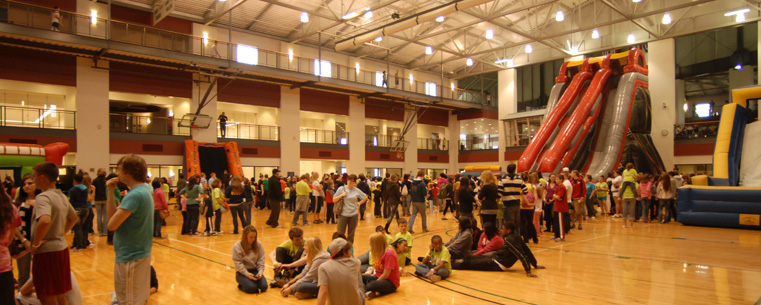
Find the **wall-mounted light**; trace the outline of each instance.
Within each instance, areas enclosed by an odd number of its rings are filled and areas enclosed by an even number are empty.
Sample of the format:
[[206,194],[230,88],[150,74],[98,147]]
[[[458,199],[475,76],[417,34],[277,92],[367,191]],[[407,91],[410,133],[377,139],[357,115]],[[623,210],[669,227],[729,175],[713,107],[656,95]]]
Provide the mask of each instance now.
[[207,32],[203,32],[202,37],[202,41],[204,45],[208,44],[209,36]]
[[355,63],[355,70],[358,75],[360,72],[360,65],[359,63]]
[[409,81],[411,85],[414,84],[414,78],[412,74],[410,74],[409,77]]
[[288,57],[289,61],[292,61],[294,56],[293,50],[291,49],[289,49],[288,52]]
[[91,10],[90,18],[91,24],[96,24],[97,22],[97,14],[98,16],[97,10]]

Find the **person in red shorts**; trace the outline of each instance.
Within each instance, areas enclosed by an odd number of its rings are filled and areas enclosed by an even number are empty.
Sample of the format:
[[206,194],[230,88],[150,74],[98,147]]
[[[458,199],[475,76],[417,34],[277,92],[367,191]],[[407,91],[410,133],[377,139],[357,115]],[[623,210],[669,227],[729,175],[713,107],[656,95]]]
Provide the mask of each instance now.
[[38,298],[45,305],[67,304],[64,294],[72,289],[68,245],[64,238],[64,234],[72,229],[78,220],[75,210],[69,203],[67,197],[55,187],[59,171],[55,164],[48,162],[36,164],[33,170],[35,186],[42,191],[36,198],[32,227],[32,240],[33,266],[32,270],[33,280]]

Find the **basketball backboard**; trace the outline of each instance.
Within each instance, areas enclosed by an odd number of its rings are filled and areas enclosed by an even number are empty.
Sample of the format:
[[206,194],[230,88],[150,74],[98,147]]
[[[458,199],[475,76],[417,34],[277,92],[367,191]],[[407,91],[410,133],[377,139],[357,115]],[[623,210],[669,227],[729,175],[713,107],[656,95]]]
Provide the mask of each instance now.
[[193,128],[191,127],[200,128],[208,128],[212,122],[212,118],[210,116],[203,114],[197,114],[190,113],[183,115],[183,116],[178,123],[178,127],[186,127]]

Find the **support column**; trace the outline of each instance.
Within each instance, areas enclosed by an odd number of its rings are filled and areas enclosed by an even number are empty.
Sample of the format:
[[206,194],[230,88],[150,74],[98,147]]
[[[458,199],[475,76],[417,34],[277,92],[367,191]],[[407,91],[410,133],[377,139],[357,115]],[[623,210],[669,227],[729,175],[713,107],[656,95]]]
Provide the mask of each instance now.
[[[418,168],[418,142],[417,144],[418,132],[417,119],[414,120],[414,122],[407,133],[404,136],[404,140],[409,141],[408,146],[405,153],[404,160],[404,166],[403,173],[411,173],[412,178],[416,175]],[[405,111],[405,120],[407,120],[407,117],[413,115],[417,115],[415,112]]]
[[651,135],[655,145],[663,161],[666,170],[672,169],[674,164],[674,127],[676,114],[675,107],[683,107],[683,102],[678,106],[676,92],[677,86],[675,78],[675,43],[674,39],[664,39],[658,41],[650,42],[648,46],[649,52],[649,60],[648,64],[649,74],[649,86],[650,94],[653,98],[651,102],[652,116],[652,130]]
[[100,168],[108,169],[110,148],[109,143],[109,78],[108,61],[98,61],[98,68],[94,68],[92,59],[77,57],[76,90],[76,141],[77,145],[76,162],[78,168],[88,172],[92,177],[96,177],[96,171]]
[[[216,143],[219,126],[217,120],[217,88],[216,84],[210,91],[207,98],[212,98],[210,102],[201,109],[200,114],[211,116],[211,122],[208,128],[195,128],[195,132],[191,130],[192,139],[199,142]],[[197,110],[201,101],[210,87],[212,81],[211,77],[194,74],[194,83],[192,91],[192,96],[190,106],[190,112],[194,114]]]
[[300,172],[300,136],[299,132],[300,122],[300,89],[291,89],[287,87],[281,87],[280,121],[281,170],[284,176],[291,172],[299,176]]
[[506,130],[502,121],[506,116],[517,112],[517,103],[518,99],[517,90],[517,70],[513,68],[505,70],[498,71],[499,98],[498,109],[498,115],[499,119],[498,123],[499,133],[499,141],[498,156],[499,164],[506,167],[505,159],[506,137]]
[[352,96],[350,97],[349,114],[347,129],[352,131],[349,135],[348,143],[349,147],[349,160],[347,163],[347,172],[355,174],[365,173],[365,134],[365,106],[360,99]]
[[449,141],[449,158],[448,173],[459,173],[458,158],[459,144],[460,124],[457,118],[457,115],[452,112],[450,112],[448,127],[448,131],[447,138]]
[[685,89],[686,87],[686,82],[681,79],[676,79],[676,95],[675,114],[676,112],[675,121],[676,124],[684,124],[685,120],[685,115],[684,104],[687,102]]

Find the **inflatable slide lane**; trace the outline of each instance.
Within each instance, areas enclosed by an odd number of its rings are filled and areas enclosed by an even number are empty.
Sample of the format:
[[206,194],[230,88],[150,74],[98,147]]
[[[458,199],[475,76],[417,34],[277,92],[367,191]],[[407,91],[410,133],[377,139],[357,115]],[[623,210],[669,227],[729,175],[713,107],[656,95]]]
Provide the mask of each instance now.
[[745,130],[748,120],[749,111],[744,107],[736,103],[731,103],[723,106],[717,136],[713,158],[713,170],[714,176],[708,178],[709,185],[722,186],[738,186],[740,178],[740,165],[741,155]]
[[204,143],[191,140],[185,140],[185,171],[189,177],[203,172],[207,174],[207,178],[212,172],[216,173],[217,177],[221,177],[226,169],[232,176],[242,176],[243,172],[240,160],[238,144],[236,142],[216,143]]
[[632,161],[638,171],[654,173],[664,171],[663,163],[650,137],[651,127],[651,117],[646,64],[642,50],[635,49],[630,51],[568,63],[569,68],[581,64],[583,68],[574,76],[573,80],[555,106],[548,110],[548,114],[540,129],[519,160],[518,170],[539,170],[546,173],[559,172],[562,167],[587,172],[596,177],[607,173]]
[[[529,144],[518,162],[517,167],[518,172],[527,171],[533,171],[537,169],[537,161],[543,156],[558,133],[558,126],[562,126],[572,112],[578,102],[578,97],[583,94],[593,74],[590,69],[587,59],[585,61],[566,63],[561,67],[561,75],[556,80],[556,84],[553,88],[553,92],[560,96],[556,103],[551,103],[551,110],[548,110],[544,122],[540,127],[535,136]],[[566,74],[573,75],[570,84],[565,85],[568,76]],[[563,81],[563,86],[558,87],[558,81]]]

